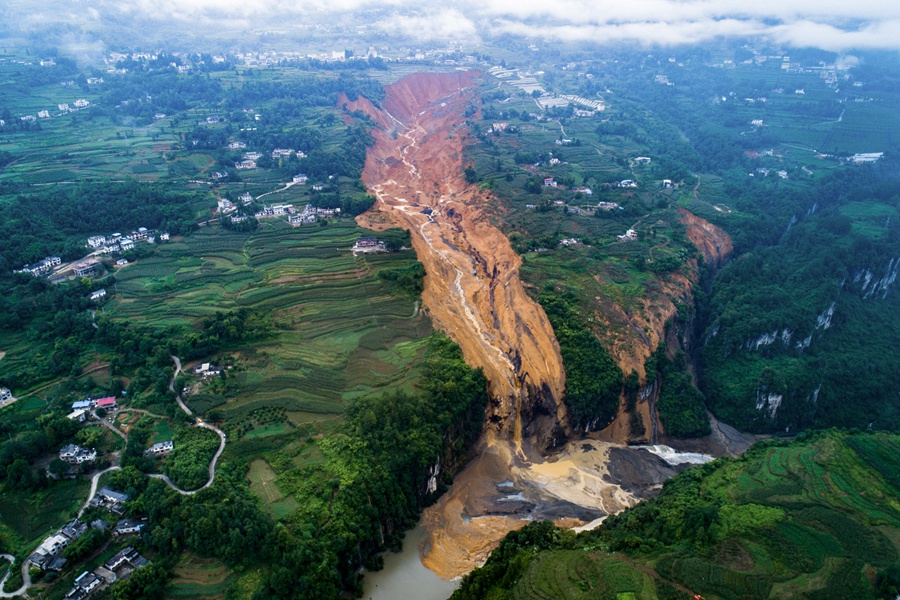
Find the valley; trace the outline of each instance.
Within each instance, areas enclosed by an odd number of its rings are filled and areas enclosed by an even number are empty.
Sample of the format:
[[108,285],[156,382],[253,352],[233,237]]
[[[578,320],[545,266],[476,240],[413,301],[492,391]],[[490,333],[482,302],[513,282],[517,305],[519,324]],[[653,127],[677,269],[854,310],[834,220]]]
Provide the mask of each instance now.
[[[0,552],[12,564],[0,593],[62,598],[80,577],[131,546],[152,562],[91,592],[101,599],[403,597],[425,586],[434,598],[659,598],[828,597],[830,588],[873,599],[897,587],[896,438],[896,384],[898,203],[890,73],[821,53],[739,47],[726,41],[710,49],[588,51],[579,43],[493,41],[475,50],[454,45],[383,60],[374,45],[357,57],[344,53],[110,54],[82,76],[74,59],[35,61],[15,48],[0,53],[0,236],[0,394],[16,398],[0,408]],[[49,559],[33,554],[46,535],[78,516],[91,531]],[[84,501],[87,495],[110,485],[128,497],[118,514]],[[39,263],[73,265],[89,252],[99,261],[89,269],[42,271]],[[120,404],[111,414],[75,409],[102,396]],[[72,465],[61,459],[76,442],[91,459]],[[142,526],[123,537],[109,531],[130,518]],[[67,97],[82,96],[77,111],[62,108]],[[172,440],[170,456],[151,449]]]

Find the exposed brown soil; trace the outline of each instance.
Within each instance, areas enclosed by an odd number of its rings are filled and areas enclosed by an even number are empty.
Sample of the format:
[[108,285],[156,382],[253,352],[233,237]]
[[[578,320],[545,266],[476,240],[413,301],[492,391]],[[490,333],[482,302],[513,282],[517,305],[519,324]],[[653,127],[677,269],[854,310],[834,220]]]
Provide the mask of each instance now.
[[[338,104],[350,112],[359,110],[371,116],[377,126],[361,178],[378,199],[373,209],[358,218],[358,224],[377,231],[396,226],[410,230],[413,246],[426,271],[423,307],[436,326],[461,346],[467,364],[485,369],[491,395],[478,457],[457,475],[452,489],[422,515],[428,535],[422,547],[423,563],[444,578],[459,577],[484,561],[503,536],[533,519],[552,519],[569,526],[593,521],[633,505],[639,497],[653,492],[671,470],[648,452],[623,449],[616,468],[608,468],[614,443],[595,440],[572,441],[550,458],[541,457],[547,448],[559,445],[569,431],[563,397],[565,374],[556,338],[543,310],[526,293],[517,273],[521,262],[505,235],[488,221],[487,196],[463,178],[463,151],[467,136],[464,113],[468,107],[477,107],[471,87],[478,73],[413,74],[389,86],[380,107],[361,97],[353,101],[341,96]],[[615,334],[603,340],[627,374],[633,368],[643,377],[643,362],[658,345],[666,323],[677,311],[675,301],[688,301],[699,270],[692,263],[690,276],[674,275],[663,282],[661,291],[628,310],[598,297],[597,319]],[[711,259],[731,249],[726,234],[692,215],[686,218],[690,237]],[[617,421],[619,429],[611,441],[626,437],[627,423]]]
[[517,274],[521,261],[504,235],[488,221],[481,208],[486,199],[463,178],[463,148],[466,141],[465,110],[474,104],[472,85],[477,72],[411,75],[387,87],[381,110],[363,97],[352,102],[342,97],[338,104],[368,113],[379,126],[373,133],[376,141],[368,153],[362,179],[378,200],[374,208],[357,220],[361,225],[378,230],[397,225],[411,231],[413,246],[426,271],[423,306],[437,327],[458,343],[468,364],[485,369],[493,401],[488,410],[489,431],[498,439],[521,441],[521,434],[536,415],[550,415],[550,422],[538,432],[540,446],[549,444],[556,428],[566,425],[565,408],[561,402],[565,374],[554,333],[541,307],[527,296]]
[[[666,332],[666,325],[677,313],[679,304],[690,306],[693,302],[693,289],[699,279],[700,271],[697,259],[688,260],[686,273],[674,273],[663,276],[659,282],[658,289],[640,299],[638,304],[631,311],[606,298],[597,298],[598,309],[595,315],[595,321],[602,324],[601,339],[625,375],[635,370],[643,382],[646,378],[644,362],[657,348]],[[686,226],[687,236],[700,252],[705,262],[718,267],[733,250],[732,241],[725,231],[685,209],[678,209],[679,220]],[[602,433],[602,438],[620,443],[632,441],[655,441],[652,437],[653,427],[662,435],[661,426],[651,413],[648,402],[639,402],[637,407],[645,427],[646,435],[639,440],[630,435],[629,421],[630,415],[625,411],[623,402],[616,418]]]

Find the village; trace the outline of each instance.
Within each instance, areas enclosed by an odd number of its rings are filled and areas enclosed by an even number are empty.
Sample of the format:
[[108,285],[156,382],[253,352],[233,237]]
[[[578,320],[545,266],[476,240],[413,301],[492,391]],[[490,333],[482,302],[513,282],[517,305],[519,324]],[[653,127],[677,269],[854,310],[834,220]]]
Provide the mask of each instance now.
[[[55,456],[65,466],[62,470],[49,466],[47,476],[56,479],[90,476],[92,483],[90,496],[74,518],[45,538],[28,556],[22,569],[31,575],[25,579],[26,587],[31,585],[31,581],[78,571],[79,565],[93,561],[111,546],[114,551],[102,564],[77,576],[64,598],[68,600],[81,600],[95,595],[116,581],[128,578],[134,571],[147,565],[150,561],[139,553],[133,545],[123,545],[144,527],[146,519],[138,515],[128,515],[130,495],[107,486],[97,486],[102,475],[118,469],[119,451],[103,457],[96,449],[69,442]],[[116,416],[118,410],[150,414],[145,411],[121,406],[116,396],[88,395],[71,404],[72,411],[67,418],[84,426],[101,426],[117,434],[127,441],[127,433],[118,430]],[[183,394],[195,392],[210,378],[222,374],[223,367],[204,362],[188,371],[199,379],[184,389]],[[172,453],[176,448],[174,439],[165,439],[153,443],[143,451],[144,456],[157,459]],[[0,392],[0,402],[14,400],[4,387]],[[173,485],[165,475],[149,475],[164,480],[169,487]],[[112,457],[112,466],[102,467],[109,464]]]
[[[71,263],[64,263],[59,256],[48,256],[36,263],[28,264],[13,272],[27,274],[37,277],[46,277],[53,283],[59,283],[76,278],[89,278],[102,275],[105,270],[100,258],[106,256],[114,257],[135,249],[137,243],[153,244],[169,241],[171,236],[168,232],[158,232],[143,227],[128,234],[114,233],[110,235],[97,235],[87,238],[85,246],[91,250],[87,256]],[[100,289],[92,292],[89,298],[93,301],[98,301],[106,296],[106,290]],[[127,258],[121,257],[116,260],[114,264],[118,269],[130,263]]]

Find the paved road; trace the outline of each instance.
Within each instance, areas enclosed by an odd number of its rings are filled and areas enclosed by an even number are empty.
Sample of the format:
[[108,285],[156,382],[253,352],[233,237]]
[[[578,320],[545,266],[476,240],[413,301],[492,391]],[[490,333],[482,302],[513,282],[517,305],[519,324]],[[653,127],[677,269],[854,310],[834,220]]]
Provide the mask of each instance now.
[[0,582],[0,598],[10,598],[24,595],[28,588],[31,587],[31,581],[29,569],[27,568],[28,564],[27,559],[23,564],[21,569],[23,580],[23,584],[19,589],[12,592],[7,592],[3,591],[6,581],[12,573],[12,568],[15,563],[15,557],[8,554],[0,554],[0,558],[8,560],[10,562],[10,566],[9,570]]
[[77,516],[80,518],[94,496],[97,490],[99,479],[103,474],[116,470],[121,470],[120,465],[114,465],[106,469],[98,472],[94,474],[91,480],[91,487],[87,499],[79,511]]
[[[220,429],[197,418],[195,424],[199,427],[215,432],[220,438],[219,446],[211,461],[208,469],[209,475],[208,481],[198,489],[190,491],[182,489],[173,483],[169,477],[163,474],[153,474],[149,476],[163,481],[172,489],[183,495],[192,495],[203,489],[211,486],[214,481],[217,462],[225,448],[226,438],[226,434]],[[176,393],[176,400],[181,409],[189,416],[194,416],[191,410],[184,402],[180,393],[175,392],[174,385],[175,381],[182,370],[182,364],[179,358],[173,355],[172,358],[176,366],[176,370],[168,385],[171,392]]]

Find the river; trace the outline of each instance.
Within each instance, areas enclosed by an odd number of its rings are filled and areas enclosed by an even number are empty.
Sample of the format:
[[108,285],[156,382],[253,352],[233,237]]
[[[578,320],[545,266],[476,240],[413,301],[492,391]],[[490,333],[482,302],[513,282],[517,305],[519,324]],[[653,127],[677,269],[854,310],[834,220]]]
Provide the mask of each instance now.
[[419,525],[406,533],[401,553],[383,553],[384,569],[378,572],[366,573],[364,581],[364,600],[399,600],[415,598],[417,600],[447,600],[458,586],[458,581],[448,581],[441,578],[422,564],[419,554],[420,544],[425,540],[427,532],[423,526]]

